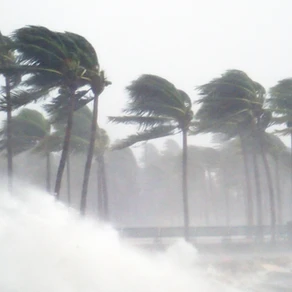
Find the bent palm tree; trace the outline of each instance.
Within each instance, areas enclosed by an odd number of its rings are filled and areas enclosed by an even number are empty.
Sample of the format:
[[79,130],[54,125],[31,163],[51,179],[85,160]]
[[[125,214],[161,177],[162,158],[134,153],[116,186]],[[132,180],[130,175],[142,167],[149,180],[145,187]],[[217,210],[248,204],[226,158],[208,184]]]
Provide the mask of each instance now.
[[[9,37],[3,36],[0,32],[0,65],[2,74],[5,80],[5,86],[0,90],[1,98],[0,104],[1,110],[6,112],[6,130],[5,134],[7,137],[6,145],[7,155],[7,166],[8,186],[8,190],[11,194],[12,191],[13,175],[13,166],[12,139],[11,135],[12,127],[11,123],[12,117],[12,109],[11,90],[19,83],[20,79],[20,75],[16,72],[10,69],[15,63],[15,59],[14,55],[12,51],[12,41]],[[8,72],[4,73],[3,69],[8,69]]]
[[108,220],[109,218],[108,193],[107,180],[105,160],[105,152],[108,147],[109,143],[109,138],[105,130],[100,128],[98,131],[98,133],[96,141],[96,150],[97,172],[97,183],[98,191],[97,189],[98,201],[98,211],[100,218],[104,220]]
[[[267,100],[268,104],[274,115],[273,120],[274,124],[282,126],[285,125],[285,128],[277,131],[279,133],[283,135],[290,135],[291,145],[290,144],[291,152],[290,150],[291,155],[290,168],[290,175],[291,193],[292,191],[292,78],[288,78],[282,80],[278,82],[278,84],[271,88],[269,92],[269,97]],[[292,205],[290,207],[292,210]]]
[[99,96],[103,91],[105,87],[112,83],[106,81],[103,70],[97,77],[92,78],[92,86],[94,95],[93,106],[93,111],[91,125],[91,131],[90,140],[89,144],[87,157],[85,165],[81,196],[80,213],[84,216],[86,208],[86,203],[88,188],[89,179],[92,162],[95,147],[97,128],[98,130],[98,104]]
[[62,178],[69,149],[70,140],[73,121],[73,111],[93,99],[85,97],[89,90],[98,91],[99,83],[94,81],[99,79],[99,65],[95,51],[89,42],[81,36],[69,32],[63,33],[53,32],[46,28],[37,26],[32,26],[19,29],[14,33],[13,37],[22,67],[22,72],[29,73],[28,77],[24,84],[29,88],[29,96],[26,92],[18,94],[18,100],[20,105],[47,95],[55,89],[59,89],[58,101],[68,110],[67,120],[67,124],[61,156],[54,191],[57,198],[59,198]]
[[269,184],[270,203],[271,211],[271,224],[274,238],[275,220],[274,195],[269,166],[264,149],[264,140],[263,138],[264,132],[269,123],[266,123],[268,115],[263,108],[263,104],[265,97],[265,89],[258,83],[249,78],[244,72],[237,70],[229,70],[219,78],[214,79],[210,82],[197,88],[201,97],[198,102],[201,106],[196,116],[198,120],[198,127],[200,132],[210,132],[223,134],[228,138],[239,135],[241,141],[241,145],[243,156],[246,185],[246,192],[248,204],[248,225],[253,225],[253,205],[252,201],[250,177],[247,159],[248,151],[247,139],[254,135],[261,150],[261,154],[265,165],[267,180]]
[[198,122],[198,131],[205,133],[219,133],[224,135],[228,138],[239,135],[241,143],[241,147],[243,156],[245,178],[246,184],[246,192],[248,208],[248,225],[253,225],[253,205],[252,200],[250,176],[247,157],[247,145],[245,142],[245,138],[251,126],[252,112],[252,107],[256,97],[254,87],[254,83],[244,72],[236,70],[229,70],[220,77],[212,80],[208,83],[197,88],[201,97],[197,102],[201,105],[196,115],[196,118]]
[[171,83],[165,79],[154,75],[143,75],[129,85],[127,88],[130,100],[127,108],[124,110],[125,116],[109,118],[111,122],[127,124],[139,125],[139,130],[137,134],[132,135],[112,147],[115,149],[119,149],[127,147],[139,142],[171,135],[181,132],[183,149],[182,160],[182,189],[183,203],[184,225],[184,236],[187,241],[189,238],[189,222],[187,168],[187,134],[193,117],[192,104],[189,96],[183,91],[178,89]]

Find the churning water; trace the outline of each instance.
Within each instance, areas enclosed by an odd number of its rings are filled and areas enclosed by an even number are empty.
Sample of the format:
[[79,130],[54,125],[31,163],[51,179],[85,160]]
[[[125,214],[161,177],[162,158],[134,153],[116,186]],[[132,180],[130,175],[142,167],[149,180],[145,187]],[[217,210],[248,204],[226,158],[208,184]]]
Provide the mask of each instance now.
[[238,291],[208,277],[197,261],[198,255],[193,247],[181,241],[171,247],[165,252],[153,253],[140,250],[123,241],[114,230],[91,219],[80,219],[77,213],[54,201],[52,197],[30,188],[24,188],[13,198],[2,192],[0,198],[0,292],[7,292],[166,292],[189,292],[193,291],[208,292]]

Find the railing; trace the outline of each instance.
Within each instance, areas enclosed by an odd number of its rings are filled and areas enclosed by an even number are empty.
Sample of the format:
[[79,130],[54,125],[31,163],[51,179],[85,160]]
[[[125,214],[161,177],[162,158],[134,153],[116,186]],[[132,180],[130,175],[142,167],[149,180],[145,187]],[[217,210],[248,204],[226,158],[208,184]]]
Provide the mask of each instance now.
[[[229,227],[215,226],[205,227],[199,226],[201,227],[189,227],[189,235],[191,238],[206,237],[217,237],[240,236],[255,236],[261,234],[264,236],[269,236],[272,232],[272,228],[269,226],[233,226]],[[180,227],[135,227],[131,228],[119,228],[118,230],[122,236],[130,238],[164,238],[183,237],[184,233],[184,228]],[[276,228],[276,237],[288,237],[289,229],[287,225],[277,225]]]

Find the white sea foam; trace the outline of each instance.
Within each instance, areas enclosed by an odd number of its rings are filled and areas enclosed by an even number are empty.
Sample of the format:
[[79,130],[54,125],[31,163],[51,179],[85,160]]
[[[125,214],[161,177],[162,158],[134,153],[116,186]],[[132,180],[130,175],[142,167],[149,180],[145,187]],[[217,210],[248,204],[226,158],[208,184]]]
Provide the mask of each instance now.
[[124,242],[113,229],[90,219],[80,218],[77,213],[58,203],[50,196],[34,189],[24,187],[13,198],[2,192],[0,198],[0,292],[147,292],[218,292],[237,291],[207,277],[198,264],[196,250],[190,245],[183,241],[179,241],[164,252],[154,253],[143,251]]

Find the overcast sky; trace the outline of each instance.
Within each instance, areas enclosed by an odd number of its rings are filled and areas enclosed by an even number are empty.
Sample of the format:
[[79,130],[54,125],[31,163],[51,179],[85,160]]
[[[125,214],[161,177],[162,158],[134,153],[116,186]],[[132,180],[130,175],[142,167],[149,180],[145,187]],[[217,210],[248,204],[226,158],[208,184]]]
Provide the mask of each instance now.
[[[17,0],[11,1],[1,0],[1,8],[0,29],[3,34],[9,34],[15,29],[28,25],[43,25],[53,30],[70,31],[83,35],[93,44],[98,54],[100,64],[113,84],[104,91],[100,99],[100,124],[106,128],[113,139],[125,135],[115,126],[106,124],[106,116],[119,113],[126,100],[125,86],[141,74],[147,73],[159,75],[174,83],[177,87],[184,90],[195,100],[196,95],[194,87],[208,81],[229,69],[239,69],[244,71],[267,88],[274,85],[278,80],[292,76],[291,56],[292,52],[291,30],[292,26],[292,1],[286,0],[125,0],[85,0],[81,1],[57,0],[42,1],[38,0]],[[200,138],[196,138],[195,143],[205,142]]]

